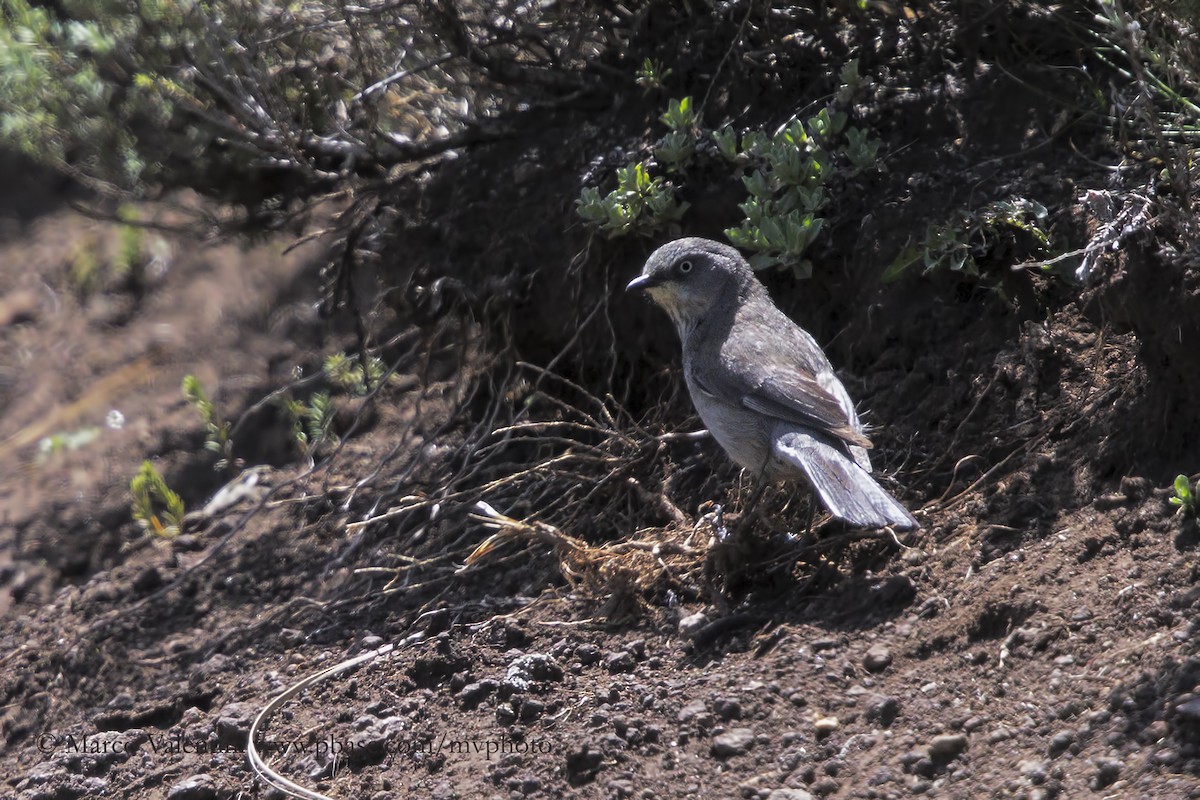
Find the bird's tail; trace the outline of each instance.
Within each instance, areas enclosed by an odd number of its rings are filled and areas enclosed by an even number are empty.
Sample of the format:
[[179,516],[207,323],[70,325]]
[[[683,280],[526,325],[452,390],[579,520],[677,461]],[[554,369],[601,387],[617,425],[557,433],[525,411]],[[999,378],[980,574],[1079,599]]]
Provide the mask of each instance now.
[[916,519],[894,498],[887,492],[857,463],[840,450],[808,433],[792,429],[777,433],[774,437],[774,452],[779,459],[800,469],[819,495],[824,504],[833,515],[854,526],[868,529],[889,526],[899,529],[914,529],[920,527]]

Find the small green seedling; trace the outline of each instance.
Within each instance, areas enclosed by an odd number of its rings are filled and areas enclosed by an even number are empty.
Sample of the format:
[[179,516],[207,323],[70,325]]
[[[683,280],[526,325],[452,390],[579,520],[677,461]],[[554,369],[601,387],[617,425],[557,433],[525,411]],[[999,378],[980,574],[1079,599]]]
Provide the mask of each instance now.
[[659,118],[671,131],[680,132],[687,132],[694,128],[696,123],[696,116],[691,96],[680,99],[671,99],[668,104],[668,110]]
[[150,461],[144,461],[141,467],[131,480],[130,489],[132,498],[131,511],[133,517],[147,533],[164,538],[173,538],[179,534],[182,529],[185,513],[184,504],[179,495],[170,489],[161,475]]
[[232,442],[230,438],[231,427],[229,423],[221,418],[196,377],[189,374],[183,379],[181,388],[186,401],[196,409],[204,423],[206,432],[205,448],[221,456],[213,468],[219,471],[229,468],[232,463]]
[[378,385],[387,370],[382,360],[374,356],[366,356],[364,369],[364,359],[350,356],[342,352],[337,352],[326,357],[323,366],[326,375],[330,381],[345,392],[360,396],[365,394]]
[[673,73],[672,69],[664,68],[662,64],[647,57],[643,62],[641,67],[636,73],[636,83],[646,92],[661,90],[664,85],[664,81]]
[[1190,483],[1188,476],[1181,474],[1175,478],[1174,485],[1175,496],[1169,498],[1169,502],[1177,508],[1177,514],[1192,519],[1200,518],[1200,482],[1194,488]]
[[308,403],[289,397],[284,397],[281,402],[282,411],[290,421],[293,439],[304,454],[310,458],[332,437],[330,433],[335,413],[335,409],[329,392],[317,392],[310,397]]

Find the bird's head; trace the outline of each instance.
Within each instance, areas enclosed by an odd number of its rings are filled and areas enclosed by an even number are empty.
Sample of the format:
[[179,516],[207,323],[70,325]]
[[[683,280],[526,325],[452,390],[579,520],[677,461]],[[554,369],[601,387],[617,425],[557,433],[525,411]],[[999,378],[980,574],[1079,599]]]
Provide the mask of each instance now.
[[736,303],[735,299],[761,286],[746,260],[732,247],[702,238],[684,238],[665,244],[650,255],[641,274],[628,284],[627,290],[645,290],[653,300],[667,312],[682,335],[712,311],[719,303]]

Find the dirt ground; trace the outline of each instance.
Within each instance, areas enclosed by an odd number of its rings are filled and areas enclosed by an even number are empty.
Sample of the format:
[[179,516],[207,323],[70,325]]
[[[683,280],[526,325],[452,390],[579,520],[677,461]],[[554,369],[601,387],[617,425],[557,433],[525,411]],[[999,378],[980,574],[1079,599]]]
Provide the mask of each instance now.
[[[1061,249],[1081,248],[1096,231],[1082,194],[1109,188],[1113,147],[1095,127],[1048,135],[1059,112],[1022,77],[977,65],[971,83],[951,86],[934,106],[894,105],[876,120],[894,159],[888,172],[849,192],[823,252],[829,270],[805,286],[771,275],[773,295],[822,342],[873,425],[880,472],[925,526],[914,534],[862,536],[825,524],[816,545],[801,544],[804,493],[774,489],[749,540],[725,542],[719,528],[753,489],[710,440],[666,436],[700,427],[681,391],[675,342],[661,312],[619,292],[655,242],[589,242],[570,209],[597,138],[553,149],[584,111],[565,115],[536,142],[501,143],[442,167],[398,228],[395,260],[361,279],[359,302],[376,354],[395,372],[366,398],[335,392],[334,436],[309,460],[277,402],[259,402],[283,386],[302,400],[324,385],[322,357],[356,347],[351,320],[322,321],[314,311],[324,249],[281,235],[250,245],[194,241],[151,227],[141,235],[146,276],[134,282],[114,268],[125,232],[70,208],[78,192],[12,157],[1,168],[16,177],[0,203],[0,793],[25,800],[281,797],[252,774],[243,749],[253,720],[271,699],[306,676],[387,644],[389,652],[292,697],[258,737],[275,770],[297,783],[334,798],[611,798],[1200,797],[1200,654],[1196,648],[1200,534],[1167,503],[1175,473],[1196,471],[1195,407],[1197,259],[1167,247],[1169,231],[1148,228],[1105,256],[1103,277],[1085,288],[1033,270],[1013,272],[1001,252],[994,282],[938,274],[882,285],[876,276],[914,232],[962,204],[1020,193],[1051,207]],[[232,475],[215,469],[200,418],[179,393],[183,375],[196,374],[233,430],[246,495],[236,505],[204,507]],[[129,479],[149,458],[195,514],[177,538],[148,535],[130,516]],[[693,234],[729,203],[700,197]],[[144,204],[138,219],[173,222],[169,204]],[[528,525],[490,525],[479,500]],[[601,136],[616,139],[638,114],[626,108]],[[583,321],[569,341],[548,336],[561,319]],[[482,273],[517,277],[481,285]]]

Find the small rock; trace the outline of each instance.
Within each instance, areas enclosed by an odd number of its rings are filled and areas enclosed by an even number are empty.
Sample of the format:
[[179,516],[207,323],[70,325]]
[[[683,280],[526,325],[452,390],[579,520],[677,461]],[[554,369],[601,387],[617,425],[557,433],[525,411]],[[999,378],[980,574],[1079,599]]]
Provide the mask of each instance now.
[[490,679],[486,679],[468,684],[457,694],[457,699],[464,709],[472,709],[478,706],[486,697],[497,689],[499,685],[497,681]]
[[1129,502],[1129,498],[1123,493],[1111,493],[1102,495],[1096,497],[1093,502],[1094,507],[1098,510],[1110,510],[1125,505]]
[[495,716],[498,722],[502,725],[508,725],[516,720],[517,714],[511,702],[507,702],[498,704],[495,709]]
[[1119,760],[1114,758],[1103,757],[1097,759],[1093,762],[1096,767],[1096,774],[1093,783],[1094,788],[1099,789],[1105,788],[1115,782],[1119,776],[1123,765]]
[[996,744],[1013,738],[1015,735],[1011,729],[1003,726],[999,726],[988,735],[987,740],[988,744]]
[[681,619],[678,624],[678,630],[681,636],[690,639],[692,638],[709,623],[709,618],[704,614],[699,612],[687,616]]
[[370,634],[362,637],[359,643],[358,651],[364,652],[377,649],[384,644],[384,639],[378,635]]
[[889,649],[881,644],[877,644],[869,648],[863,659],[863,665],[866,670],[873,673],[881,672],[887,668],[892,662],[893,658]]
[[933,760],[949,761],[966,751],[969,745],[968,737],[963,734],[942,734],[934,738],[929,746],[929,755]]
[[201,773],[187,778],[177,783],[168,790],[167,800],[217,800],[218,794],[214,779],[210,775]]
[[584,666],[588,666],[595,663],[601,659],[601,653],[599,647],[594,644],[586,643],[578,646],[575,651],[575,655]]
[[123,710],[132,710],[135,706],[134,698],[128,693],[123,692],[116,695],[107,705],[108,708]]
[[509,664],[504,683],[517,691],[528,691],[536,682],[557,682],[563,680],[564,672],[553,657],[547,654],[539,653],[527,653],[519,656]]
[[893,697],[885,695],[873,695],[865,707],[865,714],[867,721],[880,724],[886,727],[891,725],[898,715],[899,707],[898,701]]
[[718,758],[727,758],[745,753],[753,746],[755,739],[753,731],[749,728],[736,728],[714,737],[711,749],[712,755]]
[[916,795],[922,795],[928,793],[932,788],[932,783],[926,779],[913,777],[908,785],[910,793]]
[[715,710],[718,716],[726,722],[741,718],[742,714],[742,706],[738,700],[730,698],[720,698],[715,701]]
[[738,791],[740,795],[748,800],[753,800],[760,796],[761,787],[765,780],[764,776],[757,775],[738,784]]
[[1175,706],[1175,713],[1183,720],[1192,723],[1200,722],[1200,697],[1196,697],[1179,702]]
[[699,717],[707,713],[707,708],[704,700],[694,700],[686,705],[678,712],[677,717],[678,722],[686,724]]
[[1175,763],[1179,758],[1179,752],[1171,748],[1162,748],[1154,752],[1151,757],[1151,761],[1156,764],[1167,766]]
[[814,731],[818,737],[827,736],[839,727],[839,722],[837,718],[832,716],[818,718],[814,722]]
[[1168,736],[1170,732],[1169,727],[1165,721],[1161,720],[1156,720],[1144,728],[1142,740],[1147,743],[1155,743],[1159,742]]
[[245,744],[251,724],[259,709],[256,705],[249,703],[229,703],[218,712],[215,724],[216,731],[221,742],[227,744]]
[[531,722],[539,718],[543,713],[545,709],[545,704],[538,700],[526,697],[522,702],[519,711],[518,718],[523,722]]
[[1151,486],[1150,482],[1147,478],[1138,476],[1126,476],[1121,479],[1120,486],[1120,492],[1132,501],[1137,501],[1143,499],[1149,495],[1151,490]]
[[793,788],[782,788],[774,790],[767,796],[767,800],[812,800],[813,796],[805,790]]
[[836,792],[840,787],[839,781],[831,777],[822,777],[811,784],[810,788],[813,794],[820,796],[830,795]]
[[593,779],[600,769],[604,761],[603,753],[597,749],[593,749],[586,743],[568,753],[566,759],[566,764],[569,783],[573,786],[578,786]]
[[1070,731],[1060,731],[1052,737],[1048,745],[1048,752],[1051,757],[1055,757],[1068,749],[1074,741],[1074,733]]
[[1045,762],[1039,760],[1029,759],[1019,761],[1017,767],[1020,774],[1035,784],[1039,784],[1044,783],[1047,778],[1047,767]]
[[606,787],[612,794],[611,796],[615,797],[619,800],[633,796],[635,789],[633,782],[629,780],[623,780],[615,779],[607,782]]
[[636,664],[636,660],[633,654],[627,651],[614,651],[608,653],[604,659],[604,667],[611,673],[620,673],[632,671]]

